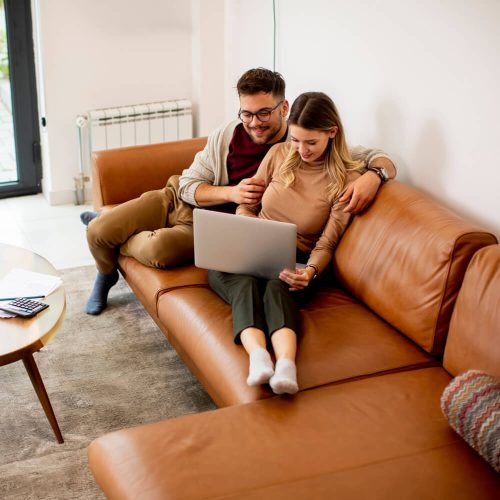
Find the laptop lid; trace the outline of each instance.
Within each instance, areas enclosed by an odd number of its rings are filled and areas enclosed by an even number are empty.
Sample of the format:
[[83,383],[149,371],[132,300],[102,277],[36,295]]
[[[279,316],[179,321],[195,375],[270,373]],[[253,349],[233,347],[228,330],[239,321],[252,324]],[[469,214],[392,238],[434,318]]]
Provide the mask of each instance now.
[[245,274],[268,279],[278,278],[280,273],[284,268],[295,269],[296,257],[296,225],[294,224],[236,215],[201,209],[194,209],[193,215],[195,265],[198,267],[239,274]]

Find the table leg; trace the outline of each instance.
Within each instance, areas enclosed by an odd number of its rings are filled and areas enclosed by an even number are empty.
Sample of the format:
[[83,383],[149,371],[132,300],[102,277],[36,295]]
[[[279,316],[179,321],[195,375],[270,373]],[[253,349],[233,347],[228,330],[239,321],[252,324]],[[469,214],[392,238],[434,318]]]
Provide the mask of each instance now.
[[60,444],[64,442],[56,417],[53,410],[39,371],[34,359],[33,355],[30,353],[23,357],[23,361],[26,371],[27,371],[33,386],[40,401],[58,442]]

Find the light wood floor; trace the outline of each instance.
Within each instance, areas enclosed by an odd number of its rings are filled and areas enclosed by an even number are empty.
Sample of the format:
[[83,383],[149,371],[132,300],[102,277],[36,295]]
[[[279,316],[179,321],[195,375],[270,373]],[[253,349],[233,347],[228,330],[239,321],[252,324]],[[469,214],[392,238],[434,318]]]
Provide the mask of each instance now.
[[19,246],[29,249],[46,258],[53,264],[56,269],[62,269],[94,264],[93,259],[88,249],[85,234],[85,226],[80,222],[79,213],[85,210],[91,210],[91,206],[79,205],[70,205],[50,206],[42,194],[28,196],[23,196],[12,198],[0,199],[0,242]]

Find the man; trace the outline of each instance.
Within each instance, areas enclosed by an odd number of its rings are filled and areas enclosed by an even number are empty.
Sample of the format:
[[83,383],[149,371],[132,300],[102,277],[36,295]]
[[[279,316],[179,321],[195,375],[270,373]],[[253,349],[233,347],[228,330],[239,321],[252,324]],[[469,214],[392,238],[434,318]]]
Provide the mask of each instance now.
[[[118,280],[117,261],[119,253],[133,257],[146,265],[162,268],[192,261],[193,257],[192,206],[209,206],[222,205],[218,208],[230,212],[239,203],[259,203],[264,189],[263,183],[252,177],[268,150],[276,143],[286,141],[289,103],[285,98],[285,82],[280,74],[263,68],[248,70],[238,81],[237,88],[240,101],[239,119],[217,129],[209,137],[206,147],[194,157],[193,164],[179,176],[172,176],[164,189],[148,192],[99,216],[92,212],[84,212],[81,216],[83,222],[88,224],[87,239],[98,270],[96,281],[85,309],[88,314],[100,314],[106,307],[109,290]],[[345,211],[359,213],[373,200],[381,183],[386,179],[395,177],[396,171],[392,162],[383,152],[359,147],[352,151],[353,158],[364,161],[368,171],[349,187],[341,201],[350,201]]]

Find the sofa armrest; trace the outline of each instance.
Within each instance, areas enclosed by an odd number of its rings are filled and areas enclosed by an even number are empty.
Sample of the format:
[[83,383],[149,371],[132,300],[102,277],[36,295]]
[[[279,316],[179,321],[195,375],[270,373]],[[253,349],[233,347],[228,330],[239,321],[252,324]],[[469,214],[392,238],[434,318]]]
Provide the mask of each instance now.
[[453,311],[445,351],[443,364],[445,369],[454,376],[472,369],[480,370],[500,379],[500,245],[491,245],[480,250],[474,254],[468,267]]
[[112,149],[94,152],[92,156],[93,206],[97,210],[107,205],[115,205],[135,198],[147,191],[163,188],[171,175],[180,174],[182,170],[190,166],[196,153],[204,148],[206,141],[206,137],[156,144]]

